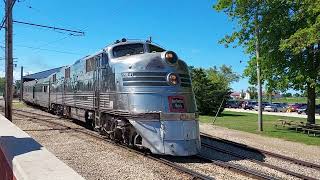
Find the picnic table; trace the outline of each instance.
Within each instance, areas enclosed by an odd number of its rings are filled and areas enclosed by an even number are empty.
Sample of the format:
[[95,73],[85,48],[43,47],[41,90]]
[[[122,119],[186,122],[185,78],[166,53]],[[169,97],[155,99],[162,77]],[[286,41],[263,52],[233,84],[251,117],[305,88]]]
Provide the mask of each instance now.
[[282,127],[286,127],[290,129],[293,129],[297,132],[303,132],[308,134],[308,136],[312,135],[315,136],[320,135],[320,124],[308,124],[304,122],[299,121],[301,122],[291,120],[283,119],[279,119],[275,126],[277,129],[280,125]]

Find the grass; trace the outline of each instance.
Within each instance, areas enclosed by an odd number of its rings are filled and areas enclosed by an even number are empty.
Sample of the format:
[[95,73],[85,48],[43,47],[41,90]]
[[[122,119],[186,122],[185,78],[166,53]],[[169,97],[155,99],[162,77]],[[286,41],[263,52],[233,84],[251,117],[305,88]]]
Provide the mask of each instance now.
[[[290,141],[298,142],[310,145],[315,145],[320,146],[320,137],[307,136],[307,134],[295,132],[296,131],[285,129],[275,129],[274,124],[280,119],[284,119],[293,120],[298,122],[302,121],[304,122],[307,120],[303,118],[285,117],[266,115],[263,116],[263,123],[264,131],[262,132],[257,131],[257,125],[258,127],[257,118],[257,114],[246,113],[236,112],[224,111],[221,117],[218,117],[215,123],[215,125],[233,129],[261,135],[266,136],[278,138]],[[209,116],[200,116],[200,122],[205,123],[212,123],[212,119],[215,117]]]
[[[291,104],[296,103],[307,103],[307,98],[305,97],[286,97],[288,98],[282,97],[284,98],[276,98],[271,100],[274,102],[278,102]],[[316,104],[320,104],[320,99],[318,99],[320,98],[316,99]],[[268,101],[267,99],[266,101]]]
[[20,109],[26,107],[27,107],[25,103],[17,101],[13,101],[12,106],[14,107],[12,108]]

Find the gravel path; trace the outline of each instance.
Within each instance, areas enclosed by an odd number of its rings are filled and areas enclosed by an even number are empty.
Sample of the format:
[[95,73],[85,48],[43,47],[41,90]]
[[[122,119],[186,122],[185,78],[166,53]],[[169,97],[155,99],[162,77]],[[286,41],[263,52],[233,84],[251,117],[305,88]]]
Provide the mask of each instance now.
[[[263,114],[270,115],[280,116],[285,117],[294,117],[303,118],[307,118],[307,115],[305,114],[299,114],[296,112],[269,112],[263,111]],[[225,108],[225,111],[239,112],[243,112],[257,114],[258,112],[254,110],[234,109],[236,108]],[[320,119],[320,115],[318,114],[316,114],[315,117],[316,119]]]
[[[294,158],[315,163],[320,164],[320,146],[315,146],[307,145],[299,143],[291,142],[275,138],[265,137],[258,135],[239,131],[216,126],[212,126],[211,124],[200,123],[200,131],[209,134],[225,139],[244,144],[257,148],[262,149]],[[247,152],[241,152],[241,150],[232,146],[229,146],[223,143],[218,143],[218,142],[214,145],[218,147],[223,147],[231,151],[243,154],[254,159],[259,159],[271,164],[282,167],[282,168],[319,179],[320,179],[320,172],[313,169],[296,165],[285,161],[270,157],[266,157],[260,156],[256,154]],[[236,161],[232,160],[233,163],[238,163],[251,166],[250,163],[245,160],[238,160]]]
[[[31,121],[27,118],[24,118],[19,115],[13,117],[14,118],[13,122],[19,127],[26,132],[51,152],[85,178],[89,180],[101,179],[190,179],[191,177],[181,173],[172,168],[150,159],[124,149],[118,147],[109,143],[101,141],[78,132],[71,130],[51,130],[53,125],[49,125],[44,122]],[[69,121],[63,121],[59,119],[52,120],[57,121],[73,128],[84,128]],[[36,113],[42,113],[40,111]]]

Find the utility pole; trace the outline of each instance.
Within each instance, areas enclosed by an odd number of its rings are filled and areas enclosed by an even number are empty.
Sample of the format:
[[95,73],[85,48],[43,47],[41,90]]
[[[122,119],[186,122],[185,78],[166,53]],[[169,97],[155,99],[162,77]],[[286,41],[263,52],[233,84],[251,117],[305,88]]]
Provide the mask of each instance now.
[[20,100],[19,98],[20,102],[23,100],[23,66],[21,66],[21,73],[20,86]]
[[6,0],[5,5],[5,14],[6,18],[5,27],[5,50],[6,70],[6,78],[5,99],[5,116],[8,120],[12,121],[12,99],[13,91],[12,93],[13,83],[13,65],[12,44],[12,12],[13,6],[12,8],[13,3],[12,0]]
[[259,35],[259,22],[258,18],[259,8],[257,8],[257,11],[255,15],[255,34],[256,38],[255,45],[256,56],[257,66],[257,76],[258,94],[258,129],[259,131],[263,131],[263,125],[262,108],[262,93],[261,76],[260,58],[259,55],[260,48]]

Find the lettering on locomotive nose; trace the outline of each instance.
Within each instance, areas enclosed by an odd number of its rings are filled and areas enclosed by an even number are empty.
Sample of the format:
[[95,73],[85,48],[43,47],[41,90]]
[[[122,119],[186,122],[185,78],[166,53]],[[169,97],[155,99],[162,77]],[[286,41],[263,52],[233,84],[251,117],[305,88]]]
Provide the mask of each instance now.
[[185,101],[183,96],[168,96],[168,100],[169,104],[170,112],[186,112]]

